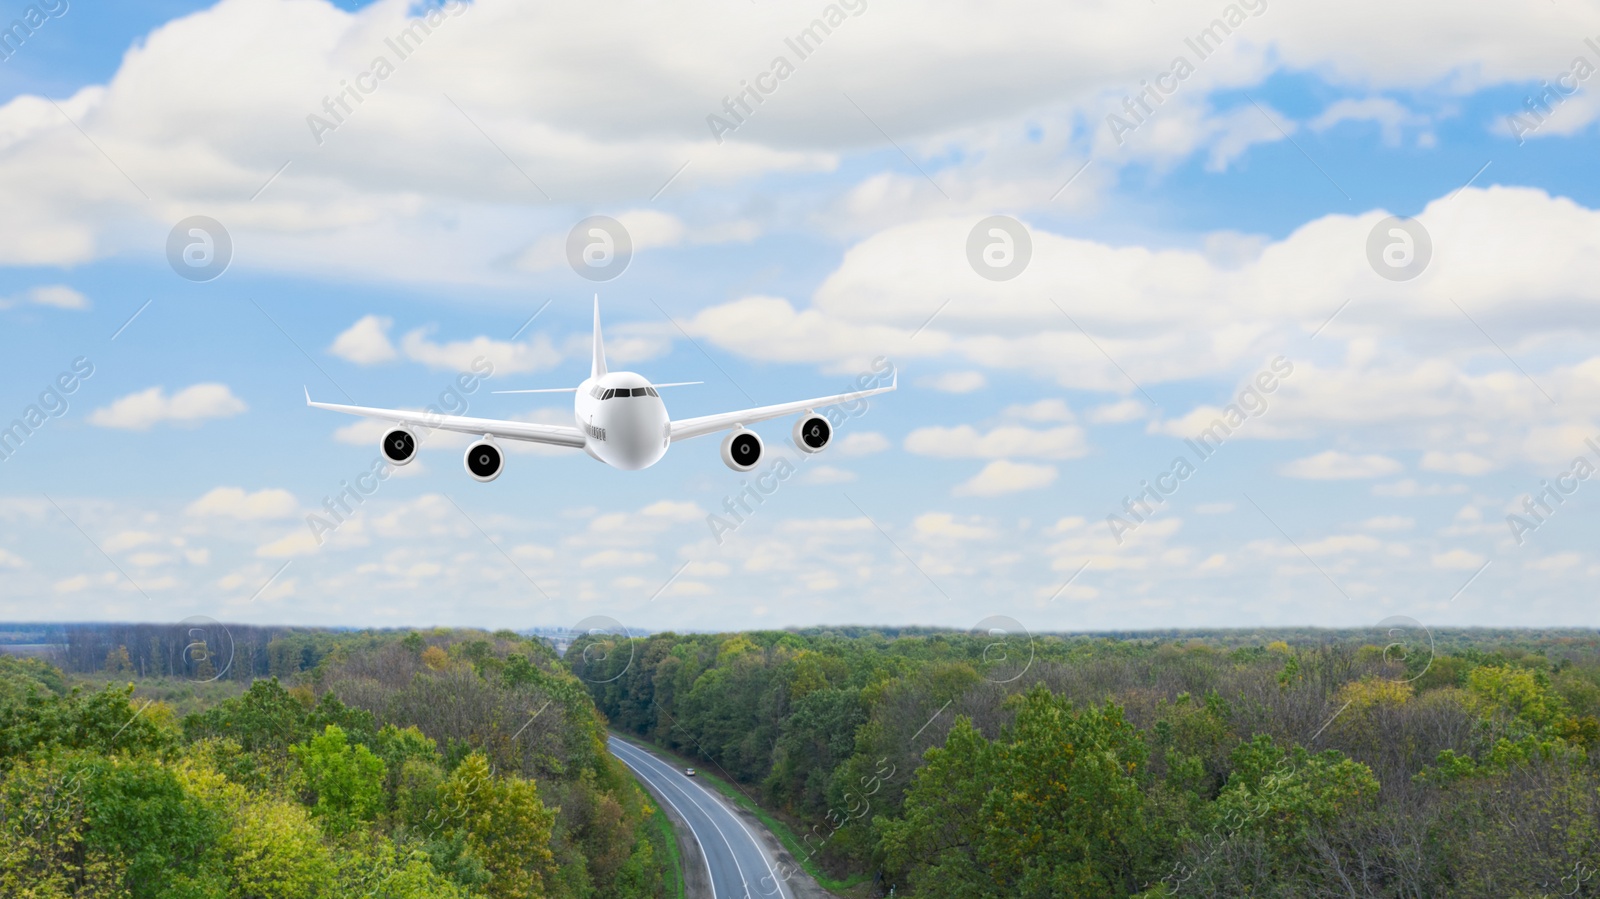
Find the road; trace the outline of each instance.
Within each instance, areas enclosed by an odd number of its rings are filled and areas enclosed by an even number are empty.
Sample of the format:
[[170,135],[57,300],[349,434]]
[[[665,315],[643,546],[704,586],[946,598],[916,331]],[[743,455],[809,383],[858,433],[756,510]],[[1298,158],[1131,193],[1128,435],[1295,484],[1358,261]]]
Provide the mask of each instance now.
[[712,885],[712,899],[793,899],[789,886],[779,874],[779,866],[762,842],[714,791],[638,746],[613,736],[609,740],[610,750],[643,780],[655,796],[672,806],[688,824],[702,851]]

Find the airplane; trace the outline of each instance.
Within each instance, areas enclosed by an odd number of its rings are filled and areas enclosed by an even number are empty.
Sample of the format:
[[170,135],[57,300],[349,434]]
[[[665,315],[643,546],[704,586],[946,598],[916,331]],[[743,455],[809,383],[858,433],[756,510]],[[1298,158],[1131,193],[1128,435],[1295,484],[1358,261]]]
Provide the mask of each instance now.
[[762,440],[745,426],[799,412],[791,437],[798,449],[808,454],[820,452],[831,443],[834,429],[828,418],[815,410],[896,390],[897,372],[888,385],[848,393],[679,420],[671,419],[657,388],[685,386],[702,382],[654,384],[635,372],[607,370],[601,330],[599,298],[595,296],[592,374],[576,387],[501,391],[496,394],[573,392],[575,426],[540,424],[315,402],[306,390],[306,403],[310,407],[393,422],[397,425],[385,433],[380,447],[387,462],[404,466],[416,457],[419,445],[416,429],[453,431],[481,437],[467,449],[463,463],[469,475],[479,482],[493,482],[504,469],[504,456],[496,440],[520,441],[581,449],[595,460],[621,470],[642,470],[658,462],[675,442],[726,430],[720,453],[726,466],[741,473],[753,469],[765,454]]

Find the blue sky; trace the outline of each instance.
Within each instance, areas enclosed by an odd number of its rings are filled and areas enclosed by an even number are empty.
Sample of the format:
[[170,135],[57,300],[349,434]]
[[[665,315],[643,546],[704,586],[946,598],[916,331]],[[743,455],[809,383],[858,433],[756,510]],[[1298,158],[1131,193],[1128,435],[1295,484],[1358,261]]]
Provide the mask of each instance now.
[[[1564,4],[1524,11],[1359,1],[1325,9],[1187,2],[1117,9],[1077,3],[731,3],[678,12],[643,2],[605,10],[516,4],[226,0],[222,3],[0,4],[0,22],[26,22],[0,75],[0,426],[18,417],[79,358],[94,372],[0,464],[0,620],[217,620],[348,625],[560,625],[599,615],[639,627],[716,629],[854,622],[965,625],[1006,614],[1035,630],[1277,625],[1367,626],[1400,614],[1430,625],[1593,625],[1595,485],[1574,475],[1569,493],[1524,506],[1600,442],[1600,213],[1594,158],[1598,51],[1600,16]],[[441,436],[320,542],[307,519],[377,459],[376,427],[303,406],[303,387],[321,400],[422,408],[481,356],[496,370],[466,401],[473,415],[570,422],[564,396],[490,396],[489,389],[567,386],[587,375],[590,299],[599,292],[613,367],[706,384],[668,391],[669,411],[680,417],[837,392],[885,356],[901,380],[719,542],[712,519],[750,478],[721,466],[715,436],[684,442],[646,472],[615,472],[574,451],[512,450],[504,477],[483,486],[462,471],[463,441]],[[1290,370],[1245,420],[1142,522],[1124,510],[1276,360]],[[598,283],[564,258],[568,231],[591,214],[619,219],[637,247],[623,275]],[[189,281],[166,254],[175,224],[197,214],[223,223],[233,249],[220,278]],[[1033,247],[1018,275],[992,281],[966,251],[977,223],[1008,215]],[[1393,214],[1427,235],[1432,254],[1411,278],[1381,271]],[[1182,55],[1195,65],[1130,133],[1126,101]],[[719,142],[709,119],[751,81],[775,88]],[[1233,23],[1204,61],[1185,43],[1216,20]],[[772,453],[797,459],[783,419],[758,428]],[[1573,90],[1534,118],[1524,102],[1553,82]],[[354,83],[373,88],[334,121],[332,96]],[[810,28],[822,38],[803,60],[785,43]],[[793,72],[761,81],[781,53]]]

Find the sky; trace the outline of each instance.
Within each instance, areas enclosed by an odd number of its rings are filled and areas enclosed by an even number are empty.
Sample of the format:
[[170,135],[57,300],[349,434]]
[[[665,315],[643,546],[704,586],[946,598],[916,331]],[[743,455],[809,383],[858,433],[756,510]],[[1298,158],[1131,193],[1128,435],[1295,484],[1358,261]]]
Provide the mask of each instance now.
[[[0,465],[0,621],[179,621],[192,616],[272,625],[536,627],[612,621],[640,629],[723,630],[853,622],[970,627],[1002,615],[1033,631],[1304,625],[1367,628],[1399,615],[1427,626],[1596,626],[1594,525],[1600,491],[1600,140],[1600,13],[1575,2],[1034,2],[717,0],[696,4],[254,0],[0,3],[0,341]],[[305,399],[571,424],[567,396],[490,391],[573,386],[588,375],[591,308],[599,296],[612,369],[702,384],[663,391],[675,418],[837,393],[892,369],[900,386],[839,422],[834,446],[814,457],[796,451],[787,418],[757,426],[772,461],[744,475],[722,465],[717,435],[685,441],[647,471],[617,472],[574,450],[510,446],[503,477],[481,485],[463,471],[464,436],[429,436],[416,462],[374,479],[381,425],[305,407]],[[333,499],[355,482],[376,486],[358,503]]]

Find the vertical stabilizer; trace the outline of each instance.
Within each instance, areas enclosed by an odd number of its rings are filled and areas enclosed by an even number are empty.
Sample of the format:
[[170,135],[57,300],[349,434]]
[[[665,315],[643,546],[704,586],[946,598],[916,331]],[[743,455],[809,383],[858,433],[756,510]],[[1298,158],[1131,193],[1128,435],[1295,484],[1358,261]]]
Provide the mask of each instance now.
[[594,299],[593,357],[591,374],[591,378],[599,378],[607,373],[601,328],[599,303],[597,293]]

